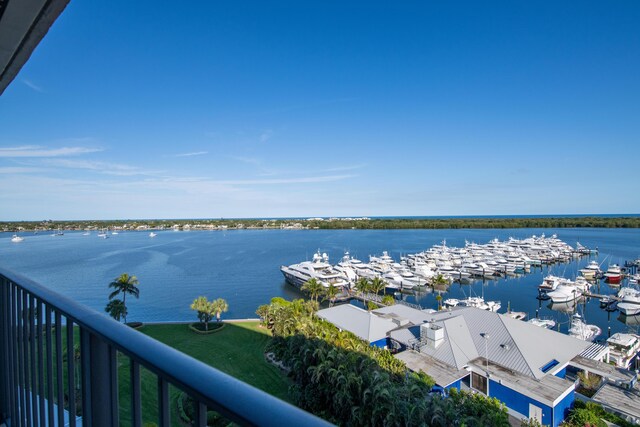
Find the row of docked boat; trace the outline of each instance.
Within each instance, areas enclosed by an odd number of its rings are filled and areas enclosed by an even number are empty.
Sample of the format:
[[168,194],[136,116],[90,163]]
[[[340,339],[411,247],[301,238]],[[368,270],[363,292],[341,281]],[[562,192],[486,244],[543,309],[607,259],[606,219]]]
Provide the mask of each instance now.
[[[568,261],[581,254],[554,235],[549,238],[543,235],[520,239],[511,238],[506,241],[492,240],[486,244],[466,242],[464,247],[456,247],[448,246],[445,241],[422,252],[403,256],[398,263],[385,251],[382,255],[370,256],[367,263],[351,256],[347,251],[337,265],[330,264],[328,255],[319,251],[313,255],[312,260],[281,267],[281,271],[288,282],[298,288],[313,277],[324,286],[335,286],[346,290],[355,287],[357,280],[379,278],[384,281],[388,292],[417,289],[434,284],[447,285],[455,281],[466,282],[477,279],[484,279],[527,272],[533,267],[551,263]],[[480,297],[471,297],[466,300],[458,301],[449,300],[450,305],[469,305],[496,311],[500,308],[499,302],[479,302]]]

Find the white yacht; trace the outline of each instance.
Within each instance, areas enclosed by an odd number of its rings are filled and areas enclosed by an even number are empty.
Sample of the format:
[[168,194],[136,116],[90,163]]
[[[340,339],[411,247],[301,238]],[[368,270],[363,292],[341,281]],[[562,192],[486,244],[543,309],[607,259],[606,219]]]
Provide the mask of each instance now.
[[579,270],[579,271],[582,275],[584,277],[589,280],[595,279],[597,277],[601,274],[601,272],[599,264],[594,260],[593,260],[584,268]]
[[629,369],[632,361],[636,358],[640,349],[640,340],[637,335],[625,333],[616,333],[606,340],[609,347],[609,361],[614,363],[618,367],[624,369]]
[[583,294],[577,287],[572,284],[568,283],[562,283],[557,286],[555,290],[547,293],[547,294],[553,303],[564,303],[576,300],[578,298]]
[[319,252],[313,255],[313,261],[306,261],[288,266],[281,266],[281,270],[287,282],[294,286],[299,288],[303,286],[305,282],[313,278],[317,280],[325,287],[332,285],[341,288],[349,288],[349,282],[343,277],[341,273],[335,270],[328,262],[328,256],[326,253],[320,254]]
[[24,239],[24,238],[19,236],[16,234],[14,234],[11,239],[11,242],[16,243],[22,242]]
[[153,238],[157,236],[158,235],[154,232],[150,232],[149,235],[150,238]]
[[529,323],[536,326],[548,329],[552,329],[555,327],[556,323],[554,320],[550,319],[533,318],[528,321],[528,323]]
[[584,341],[594,341],[596,337],[602,333],[601,328],[596,325],[590,325],[585,323],[582,318],[577,312],[572,316],[571,325],[569,331],[569,335],[575,338],[580,339]]
[[628,287],[624,287],[619,290],[617,296],[622,299],[617,305],[619,311],[623,314],[628,316],[632,316],[640,314],[640,290],[633,288]]

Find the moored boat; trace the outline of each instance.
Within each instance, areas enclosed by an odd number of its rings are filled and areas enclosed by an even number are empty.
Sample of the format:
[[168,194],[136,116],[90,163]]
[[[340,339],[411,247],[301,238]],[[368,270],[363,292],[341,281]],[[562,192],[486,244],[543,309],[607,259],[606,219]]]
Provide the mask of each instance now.
[[605,279],[608,283],[615,284],[620,283],[622,276],[621,269],[619,265],[617,264],[612,264],[604,274]]
[[572,316],[571,325],[569,331],[569,335],[576,338],[580,339],[584,341],[594,341],[597,336],[601,334],[601,328],[596,325],[587,324],[583,320],[581,314],[576,313]]

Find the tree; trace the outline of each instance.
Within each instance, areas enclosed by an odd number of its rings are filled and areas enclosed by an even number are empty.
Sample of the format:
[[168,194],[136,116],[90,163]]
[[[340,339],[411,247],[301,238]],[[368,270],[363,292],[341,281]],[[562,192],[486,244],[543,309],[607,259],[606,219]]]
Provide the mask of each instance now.
[[119,322],[120,322],[122,318],[126,318],[127,313],[127,309],[125,305],[122,300],[116,299],[111,301],[106,305],[105,311],[114,319]]
[[382,303],[385,305],[393,305],[395,302],[395,300],[393,296],[391,295],[384,295],[382,299]]
[[215,314],[218,322],[220,321],[221,313],[226,312],[227,312],[229,307],[227,302],[225,299],[219,298],[212,302],[212,303]]
[[200,296],[194,300],[190,307],[193,310],[197,311],[197,315],[200,322],[204,324],[205,328],[205,331],[208,331],[208,323],[212,320],[213,316],[217,314],[217,309],[218,309],[215,305],[215,301],[208,301],[205,296]]
[[332,284],[330,284],[324,291],[324,298],[329,301],[329,306],[331,307],[333,302],[334,302],[336,297],[340,294],[340,289]]
[[315,302],[317,302],[318,297],[323,291],[323,286],[316,278],[312,278],[305,282],[301,288],[301,290],[308,293],[311,299]]
[[387,283],[384,280],[379,277],[374,277],[372,281],[370,283],[371,289],[370,289],[372,293],[378,294],[383,291],[386,287]]
[[125,308],[123,315],[126,324],[126,318],[128,311],[126,308],[126,297],[128,293],[136,298],[139,298],[139,290],[137,286],[139,282],[135,276],[131,276],[126,273],[125,272],[109,284],[109,288],[113,288],[114,290],[109,296],[109,300],[113,300],[117,296],[122,293],[122,303]]
[[355,283],[356,289],[360,292],[365,293],[369,292],[371,288],[370,286],[370,282],[366,277],[362,277]]
[[446,288],[449,284],[449,282],[445,276],[444,276],[440,273],[438,273],[430,278],[429,283],[434,289],[442,290],[446,290]]

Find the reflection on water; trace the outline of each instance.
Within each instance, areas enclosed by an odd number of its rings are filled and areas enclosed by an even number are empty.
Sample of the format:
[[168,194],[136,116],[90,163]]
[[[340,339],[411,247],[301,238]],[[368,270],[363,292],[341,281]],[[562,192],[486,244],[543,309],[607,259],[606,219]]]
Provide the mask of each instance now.
[[585,299],[583,297],[579,298],[579,299],[567,302],[556,303],[552,302],[546,306],[551,310],[557,311],[559,312],[573,314],[580,303],[584,303]]
[[621,313],[620,313],[617,319],[619,321],[629,326],[636,326],[636,327],[640,325],[640,315],[628,316]]

